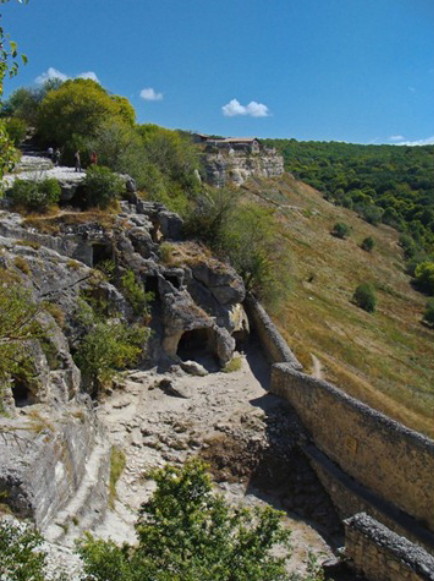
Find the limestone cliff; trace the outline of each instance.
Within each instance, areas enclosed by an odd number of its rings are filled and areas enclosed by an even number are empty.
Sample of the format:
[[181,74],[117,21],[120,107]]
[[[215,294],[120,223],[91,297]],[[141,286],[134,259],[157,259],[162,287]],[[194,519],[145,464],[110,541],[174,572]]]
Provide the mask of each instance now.
[[204,160],[204,164],[206,172],[206,178],[209,183],[217,187],[223,187],[232,183],[238,186],[242,185],[246,180],[252,177],[266,177],[264,178],[278,177],[284,173],[284,164],[283,157],[272,151],[264,151],[257,153],[253,153],[242,151],[234,151],[230,150],[226,152],[222,151],[214,153],[206,153]]

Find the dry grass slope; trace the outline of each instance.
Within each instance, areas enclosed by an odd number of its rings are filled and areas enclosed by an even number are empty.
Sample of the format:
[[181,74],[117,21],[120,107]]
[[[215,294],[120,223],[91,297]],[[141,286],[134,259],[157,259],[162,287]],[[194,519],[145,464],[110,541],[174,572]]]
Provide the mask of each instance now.
[[[411,288],[409,276],[405,274],[402,253],[398,243],[399,233],[384,225],[376,227],[363,221],[350,211],[330,204],[314,189],[286,174],[281,180],[256,181],[244,188],[249,197],[275,208],[280,222],[282,235],[287,240],[292,256],[292,290],[289,301],[272,314],[283,335],[307,370],[312,371],[312,361],[320,360],[323,377],[335,383],[350,394],[409,426],[434,438],[434,332],[420,323],[427,298]],[[361,282],[370,282],[375,285],[378,301],[376,311],[370,315],[350,302],[354,291]],[[343,240],[332,236],[330,232],[336,222],[344,222],[352,228],[349,238]],[[375,247],[371,253],[362,250],[359,245],[368,235],[375,239]]]

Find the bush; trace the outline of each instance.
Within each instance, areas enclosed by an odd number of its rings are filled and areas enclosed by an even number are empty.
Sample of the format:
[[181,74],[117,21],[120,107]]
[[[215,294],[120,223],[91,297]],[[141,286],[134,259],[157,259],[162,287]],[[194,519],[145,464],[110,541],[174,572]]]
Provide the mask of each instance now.
[[132,270],[128,270],[121,278],[121,286],[123,293],[131,305],[135,315],[141,315],[148,316],[148,301],[152,300],[154,294],[150,293],[146,293],[143,286],[143,283],[138,283],[134,273]]
[[122,179],[108,168],[101,166],[91,166],[88,170],[83,185],[83,200],[85,207],[90,207],[107,208],[115,199],[121,195],[125,188]]
[[57,180],[52,178],[39,181],[15,180],[11,188],[8,192],[8,196],[12,202],[13,207],[20,207],[26,210],[33,211],[44,212],[51,206],[58,203],[61,193],[61,189]]
[[345,239],[349,234],[351,229],[347,224],[343,223],[336,223],[333,228],[331,232],[332,235],[341,239]]
[[375,290],[372,284],[368,283],[361,283],[356,289],[352,297],[355,304],[361,308],[368,312],[374,312],[375,310],[377,299],[376,300]]
[[[94,325],[81,342],[75,356],[75,360],[83,374],[84,381],[93,392],[97,393],[99,387],[108,384],[114,376],[116,372],[136,363],[139,359],[142,353],[149,335],[149,329],[137,325],[129,326],[119,322],[108,323],[99,321]],[[89,314],[89,319],[94,315]]]
[[427,302],[425,311],[423,317],[422,321],[428,325],[429,326],[434,327],[434,298],[432,299],[431,299]]
[[422,291],[430,295],[434,295],[434,262],[430,261],[424,261],[416,266],[414,274],[416,286]]
[[0,521],[0,578],[12,581],[19,581],[23,580],[34,581],[44,581],[43,567],[45,560],[45,553],[35,550],[42,544],[43,539],[37,531],[23,524],[15,525],[5,521]]
[[151,499],[142,505],[137,526],[138,545],[118,547],[111,541],[96,540],[89,534],[79,544],[79,551],[84,562],[84,572],[96,581],[114,581],[120,579],[139,579],[143,581],[195,580],[206,581],[276,581],[288,579],[284,569],[285,558],[273,555],[273,546],[278,543],[289,551],[289,531],[282,527],[280,513],[268,507],[251,510],[231,507],[223,498],[213,493],[211,482],[203,463],[197,460],[190,460],[181,468],[167,466],[150,474],[156,481],[157,487]]
[[366,237],[362,242],[360,246],[362,249],[368,252],[371,252],[375,245],[375,243],[374,239],[370,236],[368,237]]

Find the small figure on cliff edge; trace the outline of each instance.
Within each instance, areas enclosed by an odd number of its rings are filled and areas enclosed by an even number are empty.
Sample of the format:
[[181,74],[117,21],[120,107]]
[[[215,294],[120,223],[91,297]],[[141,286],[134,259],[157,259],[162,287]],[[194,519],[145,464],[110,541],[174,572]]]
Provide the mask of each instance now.
[[90,164],[93,165],[97,165],[98,161],[98,157],[96,152],[92,152],[90,156]]

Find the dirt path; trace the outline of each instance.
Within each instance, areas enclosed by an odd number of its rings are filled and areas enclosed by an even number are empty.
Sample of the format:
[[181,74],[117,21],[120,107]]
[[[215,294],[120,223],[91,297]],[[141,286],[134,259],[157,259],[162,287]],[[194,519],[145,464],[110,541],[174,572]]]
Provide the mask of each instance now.
[[312,364],[313,362],[312,376],[318,379],[323,379],[322,365],[319,359],[313,354],[311,354]]
[[[269,368],[258,351],[252,346],[241,358],[241,370],[231,373],[215,372],[203,377],[197,377],[184,373],[178,366],[169,373],[161,374],[156,370],[131,372],[126,378],[122,386],[114,391],[101,406],[98,414],[107,426],[111,443],[122,449],[126,456],[126,467],[118,483],[117,490],[118,496],[114,511],[109,511],[103,524],[94,531],[97,535],[119,541],[134,541],[134,524],[136,511],[153,490],[153,483],[145,477],[151,468],[160,467],[167,463],[182,463],[187,457],[200,453],[207,454],[212,441],[222,442],[224,454],[226,442],[230,441],[228,435],[243,438],[248,431],[250,440],[259,442],[264,438],[267,427],[265,418],[276,405],[277,398],[266,394]],[[291,570],[303,571],[308,551],[331,557],[331,550],[315,529],[298,518],[288,516],[285,521],[292,530],[293,555],[290,562]],[[218,487],[230,500],[251,506],[274,500],[261,495],[264,500],[249,486],[247,481],[235,482],[233,478],[228,481],[220,481]]]

